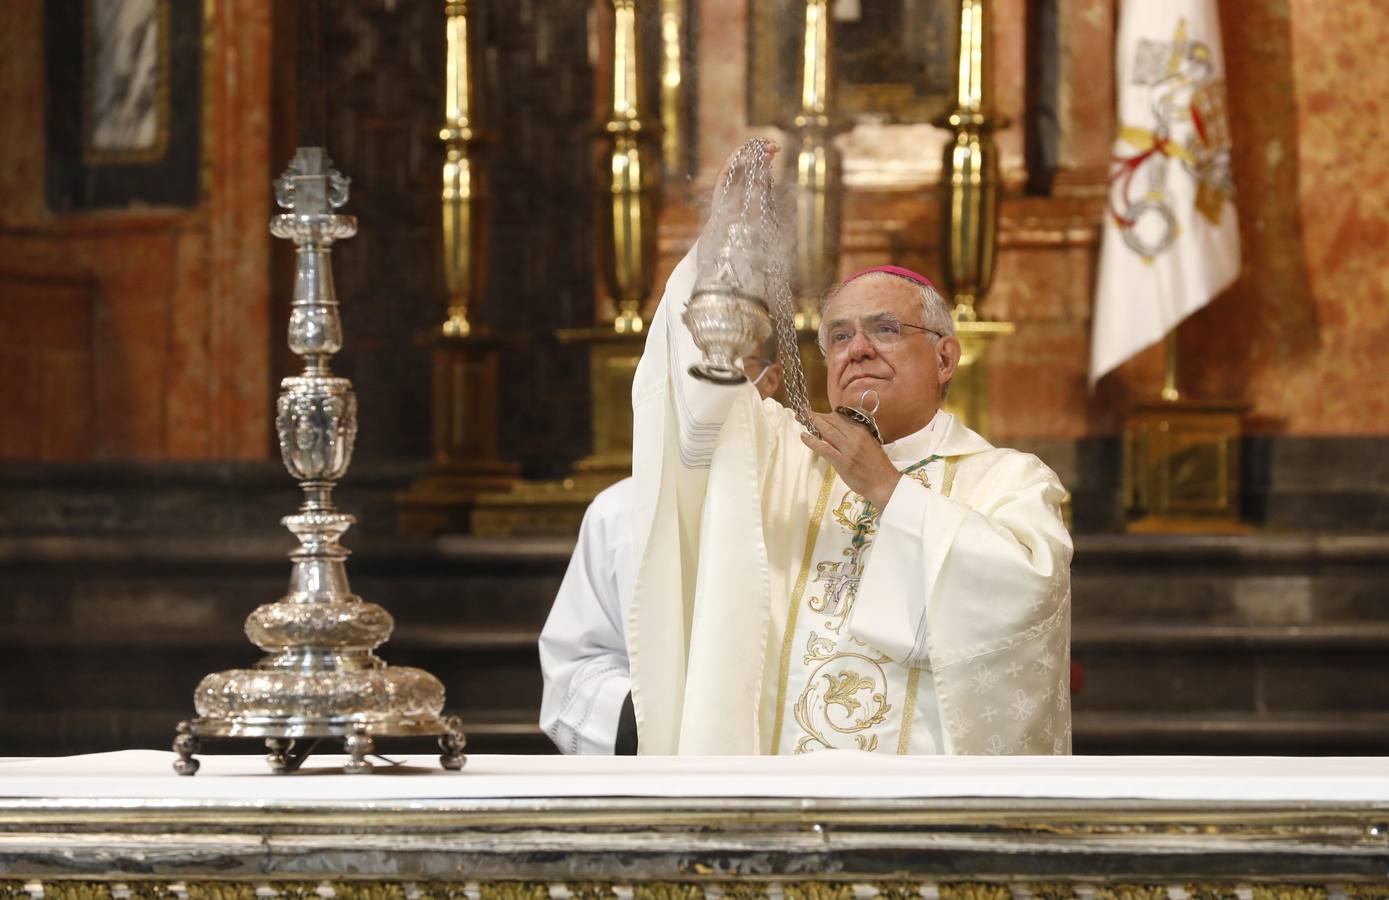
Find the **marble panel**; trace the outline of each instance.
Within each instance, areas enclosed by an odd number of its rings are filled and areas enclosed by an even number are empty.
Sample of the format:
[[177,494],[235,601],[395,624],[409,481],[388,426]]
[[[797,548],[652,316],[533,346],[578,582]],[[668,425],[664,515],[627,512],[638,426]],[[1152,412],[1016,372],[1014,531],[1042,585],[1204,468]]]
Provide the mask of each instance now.
[[[134,209],[56,216],[45,210],[42,185],[44,84],[42,3],[22,0],[6,6],[6,27],[0,41],[0,105],[12,129],[0,152],[0,270],[22,266],[91,276],[96,304],[92,381],[95,402],[89,442],[72,433],[57,455],[72,458],[166,459],[173,458],[265,458],[268,453],[269,383],[266,315],[268,182],[272,172],[266,152],[269,57],[269,5],[257,0],[216,0],[206,6],[205,70],[212,75],[203,94],[204,196],[196,210]],[[38,328],[44,311],[36,307],[30,326]],[[41,431],[58,413],[46,414],[36,427]]]
[[991,395],[991,436],[1005,443],[1016,437],[1073,437],[1083,429],[1089,399],[1083,377],[1078,376],[1071,364],[1076,357],[1085,353],[1088,345],[1085,335],[1063,321],[1019,321],[1017,333],[998,342],[989,361],[989,376]]
[[1062,4],[1062,128],[1061,161],[1070,176],[1083,183],[1098,176],[1105,177],[1111,154],[1115,99],[1111,57],[1103,50],[1113,46],[1117,6],[1108,0],[1071,0]]

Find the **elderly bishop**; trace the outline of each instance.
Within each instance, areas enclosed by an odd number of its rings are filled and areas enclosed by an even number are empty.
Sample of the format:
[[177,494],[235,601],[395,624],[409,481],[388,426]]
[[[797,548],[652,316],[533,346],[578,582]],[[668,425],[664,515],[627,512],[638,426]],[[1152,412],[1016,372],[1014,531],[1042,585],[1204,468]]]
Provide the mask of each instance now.
[[877,437],[864,424],[840,413],[811,414],[819,437],[809,434],[789,410],[750,387],[707,383],[688,374],[701,357],[681,316],[695,286],[695,250],[670,276],[634,381],[634,555],[640,561],[626,635],[641,754],[791,754],[834,749],[906,754],[1061,754],[1070,752],[1069,642],[1071,542],[1059,511],[1064,491],[1055,474],[1033,455],[994,447],[940,408],[962,352],[945,301],[925,277],[893,265],[872,268],[831,289],[823,301],[820,337],[832,406],[876,406]]

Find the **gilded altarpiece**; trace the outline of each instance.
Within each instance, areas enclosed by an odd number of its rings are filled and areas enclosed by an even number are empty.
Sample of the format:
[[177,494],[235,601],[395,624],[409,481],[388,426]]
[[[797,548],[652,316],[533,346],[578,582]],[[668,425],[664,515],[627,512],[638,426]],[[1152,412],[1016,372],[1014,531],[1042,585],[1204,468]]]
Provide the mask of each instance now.
[[[587,444],[587,369],[583,355],[555,346],[549,334],[591,320],[593,271],[593,226],[590,215],[593,67],[588,48],[588,2],[554,0],[544,3],[477,4],[478,117],[495,137],[484,153],[493,205],[490,212],[486,292],[473,309],[477,325],[528,340],[497,359],[497,396],[476,401],[497,404],[498,433],[477,438],[497,443],[502,457],[543,476],[562,472]],[[439,326],[445,299],[441,254],[439,177],[445,150],[438,137],[443,102],[446,48],[443,4],[334,2],[324,38],[335,51],[327,56],[328,141],[339,168],[353,177],[353,212],[372,225],[338,256],[337,280],[349,341],[339,358],[376,426],[361,435],[357,454],[362,461],[427,459],[431,453],[431,350],[424,337]]]
[[[961,9],[955,0],[855,0],[830,4],[834,21],[833,64],[837,73],[837,112],[847,120],[905,123],[928,123],[946,111],[951,99],[955,66],[954,37]],[[799,0],[749,0],[747,118],[752,125],[782,125],[795,113],[803,57],[804,3]]]

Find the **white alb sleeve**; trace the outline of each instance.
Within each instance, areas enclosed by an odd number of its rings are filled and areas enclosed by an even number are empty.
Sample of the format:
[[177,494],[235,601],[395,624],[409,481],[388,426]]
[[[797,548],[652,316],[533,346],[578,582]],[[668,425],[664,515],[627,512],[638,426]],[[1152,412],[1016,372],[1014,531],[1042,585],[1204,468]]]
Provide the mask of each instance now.
[[632,589],[629,479],[600,494],[585,514],[573,556],[539,640],[539,653],[544,683],[540,725],[563,754],[613,754],[621,709],[631,688],[624,623]]
[[699,379],[690,374],[690,367],[702,361],[703,357],[683,320],[694,286],[698,246],[697,242],[672,273],[661,303],[661,312],[652,326],[664,325],[667,351],[668,371],[674,408],[681,463],[687,468],[705,469],[709,467],[722,425],[727,418],[738,393],[734,387],[715,384]]

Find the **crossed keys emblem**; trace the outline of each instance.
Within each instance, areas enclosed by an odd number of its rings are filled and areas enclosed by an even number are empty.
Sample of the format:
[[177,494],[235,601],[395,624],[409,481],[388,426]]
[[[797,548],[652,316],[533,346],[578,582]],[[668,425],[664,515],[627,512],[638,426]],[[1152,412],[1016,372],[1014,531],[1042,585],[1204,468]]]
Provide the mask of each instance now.
[[854,597],[862,574],[861,553],[852,550],[845,553],[850,557],[846,562],[822,562],[817,567],[817,580],[824,585],[822,613],[834,617],[846,615]]

